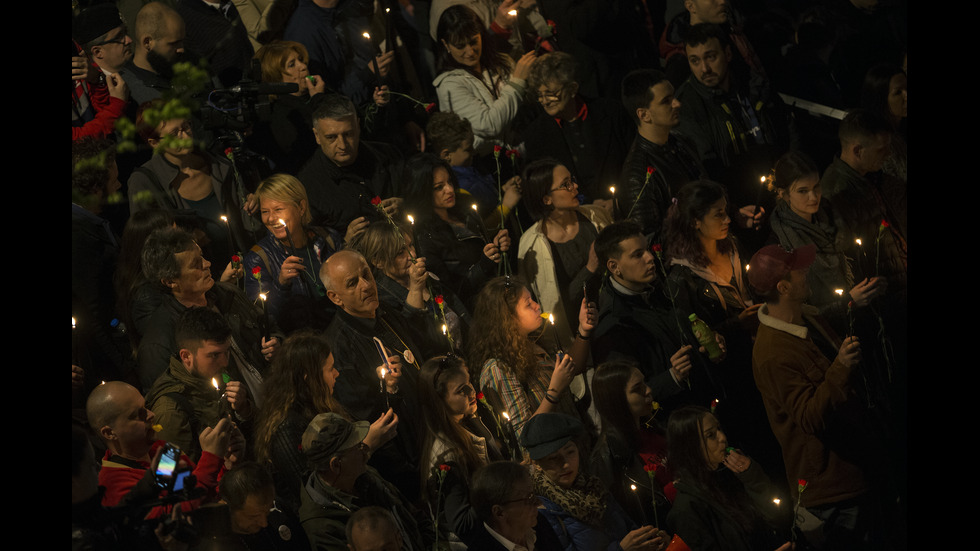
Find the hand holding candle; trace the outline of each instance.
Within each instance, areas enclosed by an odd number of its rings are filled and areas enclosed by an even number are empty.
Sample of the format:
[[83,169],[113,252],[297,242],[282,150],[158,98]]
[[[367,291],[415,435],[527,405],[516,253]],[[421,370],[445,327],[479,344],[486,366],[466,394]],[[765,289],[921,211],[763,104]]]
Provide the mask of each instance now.
[[300,257],[291,255],[284,260],[278,274],[278,281],[280,286],[284,287],[288,287],[292,285],[294,279],[301,276],[306,269]]

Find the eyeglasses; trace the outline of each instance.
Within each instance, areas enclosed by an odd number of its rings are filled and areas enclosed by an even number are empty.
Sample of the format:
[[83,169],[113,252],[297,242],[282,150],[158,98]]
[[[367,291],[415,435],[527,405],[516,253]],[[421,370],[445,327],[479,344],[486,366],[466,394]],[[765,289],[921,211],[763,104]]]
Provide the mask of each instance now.
[[577,180],[573,175],[569,179],[564,181],[559,184],[557,188],[549,190],[549,194],[551,192],[558,191],[559,189],[571,192],[577,185]]
[[105,40],[95,45],[104,45],[114,43],[125,45],[128,39],[127,33],[128,34],[127,30],[124,26],[119,37]]
[[551,103],[560,101],[562,97],[565,90],[564,86],[558,90],[553,92],[551,91],[537,92],[537,98],[539,102],[543,103],[547,102]]
[[527,496],[523,497],[502,502],[500,505],[507,505],[512,503],[521,502],[527,505],[532,505],[536,506],[539,502],[537,495],[532,491]]
[[181,133],[188,134],[191,130],[191,126],[189,122],[186,121],[178,127],[169,132],[168,135],[176,139]]

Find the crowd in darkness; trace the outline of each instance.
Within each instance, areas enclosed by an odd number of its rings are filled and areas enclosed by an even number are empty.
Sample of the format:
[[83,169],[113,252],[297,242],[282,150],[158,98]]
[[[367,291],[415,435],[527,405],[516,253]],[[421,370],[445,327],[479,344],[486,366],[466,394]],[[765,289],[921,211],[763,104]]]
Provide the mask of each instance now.
[[78,0],[72,11],[72,549],[475,550],[889,550],[907,547],[907,1],[893,0]]

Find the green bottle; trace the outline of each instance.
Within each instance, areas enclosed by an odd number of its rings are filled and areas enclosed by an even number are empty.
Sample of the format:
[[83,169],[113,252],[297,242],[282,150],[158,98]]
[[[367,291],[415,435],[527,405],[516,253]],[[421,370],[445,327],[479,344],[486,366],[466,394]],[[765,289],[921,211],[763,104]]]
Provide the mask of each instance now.
[[722,352],[716,340],[714,331],[702,320],[698,318],[696,314],[692,313],[689,317],[691,324],[692,331],[700,344],[707,351],[710,360],[716,360],[722,356]]

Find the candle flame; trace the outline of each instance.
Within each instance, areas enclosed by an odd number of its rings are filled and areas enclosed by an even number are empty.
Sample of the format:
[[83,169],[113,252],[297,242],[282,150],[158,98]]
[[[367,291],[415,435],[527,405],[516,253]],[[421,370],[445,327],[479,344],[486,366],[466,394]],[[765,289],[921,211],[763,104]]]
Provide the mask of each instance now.
[[446,324],[443,324],[441,327],[442,332],[444,335],[447,334],[447,328]]
[[280,218],[278,221],[279,223],[285,227],[288,227],[284,219]]
[[410,214],[408,214],[407,217],[408,221],[413,225],[414,225],[414,217]]
[[362,33],[362,36],[367,39],[370,39],[371,37],[371,35],[366,31]]
[[471,205],[471,207],[474,211],[478,211],[478,207],[475,203]]
[[834,291],[838,296],[842,296],[844,292],[844,290],[842,289],[835,289]]
[[259,297],[262,301],[266,301],[267,300],[267,296],[265,293],[261,293],[260,292]]
[[765,184],[767,181],[767,176],[764,175],[760,177],[760,183]]
[[226,215],[221,215],[220,218],[223,222],[228,223],[228,219]]
[[390,12],[390,8],[385,8],[385,13],[389,13]]
[[211,382],[215,390],[219,390],[219,386],[217,381],[216,378],[212,378],[212,380]]
[[510,417],[508,413],[506,411],[502,411],[501,414],[504,418],[506,421],[510,421]]
[[516,10],[511,10],[507,12],[509,16],[516,17],[517,15],[517,10],[515,9]]
[[615,186],[610,186],[609,189],[612,194],[615,194],[616,190]]
[[746,272],[749,271],[750,267],[750,265],[748,264],[745,265],[745,270]]
[[631,490],[635,492],[636,490],[637,492],[637,486],[635,484],[631,484],[630,487]]
[[858,246],[862,246],[862,240],[860,238],[856,238],[855,241]]
[[781,500],[777,497],[778,498],[773,498],[773,503],[778,506],[781,502]]
[[384,379],[387,373],[387,369],[384,367],[382,367],[380,371],[380,378],[383,379]]
[[75,329],[76,327],[76,320],[73,316],[72,319],[72,329]]
[[550,325],[554,325],[554,318],[552,314],[549,314],[548,316],[549,322],[552,324]]

